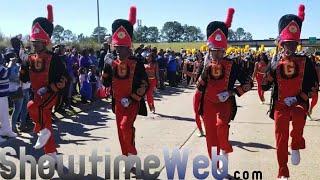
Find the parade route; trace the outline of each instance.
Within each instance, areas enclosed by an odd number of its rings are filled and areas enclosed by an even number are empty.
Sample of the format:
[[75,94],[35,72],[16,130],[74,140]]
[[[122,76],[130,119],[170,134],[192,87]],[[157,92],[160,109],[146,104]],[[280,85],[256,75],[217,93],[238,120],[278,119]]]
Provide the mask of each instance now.
[[[139,156],[142,162],[147,155],[156,155],[160,160],[160,167],[155,170],[160,172],[158,179],[168,179],[164,158],[164,148],[168,148],[171,155],[174,148],[179,148],[182,155],[184,149],[188,149],[189,153],[185,179],[196,179],[193,175],[193,158],[199,155],[207,155],[205,137],[197,137],[198,132],[194,118],[192,103],[194,88],[168,88],[164,91],[157,91],[155,98],[156,114],[149,113],[147,117],[138,116],[135,123],[136,131],[136,137],[135,141]],[[260,171],[264,180],[276,179],[278,167],[276,157],[274,130],[274,123],[266,114],[269,106],[260,104],[256,88],[237,99],[238,111],[236,118],[231,124],[229,139],[232,143],[234,152],[229,155],[229,179],[233,179],[235,172],[240,171],[237,175],[241,179],[253,179],[256,172]],[[89,160],[92,151],[96,149],[99,156],[110,155],[111,161],[111,180],[114,176],[113,160],[121,154],[118,138],[115,117],[111,110],[111,103],[104,100],[91,107],[87,107],[90,111],[83,111],[75,107],[76,114],[69,116],[56,115],[59,120],[54,124],[56,143],[58,147],[58,153],[64,156],[65,170],[69,168],[67,156],[74,155],[75,165],[75,173],[79,172],[79,155],[85,155],[85,177],[80,179],[105,179],[105,167],[103,163],[98,164],[97,172],[98,178],[93,177]],[[318,151],[320,146],[319,134],[320,130],[320,115],[319,104],[314,109],[312,122],[308,117],[304,134],[307,149],[301,151],[301,162],[299,166],[293,166],[289,158],[290,179],[297,180],[310,179],[319,179],[320,159]],[[43,154],[42,150],[34,150],[33,146],[36,140],[36,135],[25,133],[15,139],[10,139],[0,145],[2,149],[6,147],[13,147],[18,154],[6,158],[12,161],[17,165],[17,173],[15,179],[20,179],[19,157],[19,147],[26,147],[26,154],[38,158]],[[26,179],[30,179],[30,164],[26,164]],[[1,171],[9,172],[10,168],[1,165]],[[125,179],[122,171],[123,163],[120,167],[120,179]],[[270,92],[266,92],[265,97],[269,102]],[[208,179],[214,179],[208,167],[209,175]],[[56,171],[53,179],[60,179]],[[176,169],[174,179],[179,179]],[[38,174],[36,179],[41,179]],[[133,178],[136,176],[131,174]]]

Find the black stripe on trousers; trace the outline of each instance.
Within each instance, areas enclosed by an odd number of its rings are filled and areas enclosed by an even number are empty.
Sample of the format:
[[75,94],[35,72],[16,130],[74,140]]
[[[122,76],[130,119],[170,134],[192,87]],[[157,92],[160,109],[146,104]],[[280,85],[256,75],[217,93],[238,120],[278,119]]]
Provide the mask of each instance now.
[[48,99],[48,100],[43,103],[39,106],[39,112],[38,110],[39,116],[39,122],[41,126],[41,129],[44,129],[44,125],[43,114],[43,108],[49,104],[56,95],[58,93],[53,93]]

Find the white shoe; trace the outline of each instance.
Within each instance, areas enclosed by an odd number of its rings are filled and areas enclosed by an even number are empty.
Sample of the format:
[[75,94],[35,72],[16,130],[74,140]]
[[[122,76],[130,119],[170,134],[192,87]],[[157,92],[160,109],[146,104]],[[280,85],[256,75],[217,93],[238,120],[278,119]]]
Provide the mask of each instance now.
[[292,150],[291,159],[292,164],[294,165],[298,165],[300,162],[300,151],[298,150]]
[[2,143],[6,141],[7,140],[1,137],[0,138],[0,143]]
[[277,179],[281,180],[288,180],[288,177],[281,176],[283,177]]
[[[220,150],[220,155],[224,156],[227,160],[228,162],[228,152],[227,154],[224,150]],[[219,166],[218,170],[219,170],[221,174],[222,171],[222,167],[226,164],[222,164],[221,160],[220,162],[219,160]]]
[[[130,160],[129,165],[130,172],[132,172],[132,171],[134,167],[134,163],[136,162],[131,162]],[[127,172],[126,171],[125,166],[122,170],[123,173]],[[134,154],[128,153],[128,157],[133,155]]]
[[4,131],[0,130],[0,136],[3,136],[13,138],[17,137],[18,135],[11,130],[2,130]]
[[[57,153],[56,152],[52,153],[46,154],[52,157],[56,166],[57,162]],[[50,161],[45,161],[43,165],[44,170],[45,169],[49,168],[50,163],[48,162]]]
[[43,147],[47,142],[51,135],[51,132],[46,128],[42,130],[41,130],[39,134],[39,136],[36,143],[34,147],[35,149],[39,149]]
[[204,135],[204,134],[203,130],[199,130],[198,137],[203,137]]

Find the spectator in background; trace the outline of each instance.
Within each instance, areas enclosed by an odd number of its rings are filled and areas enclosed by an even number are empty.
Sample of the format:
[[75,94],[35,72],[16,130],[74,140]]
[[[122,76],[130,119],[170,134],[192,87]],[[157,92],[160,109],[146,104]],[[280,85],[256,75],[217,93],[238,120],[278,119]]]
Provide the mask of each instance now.
[[66,55],[65,61],[66,59],[66,64],[68,75],[68,77],[69,81],[68,81],[66,86],[65,101],[65,108],[71,108],[72,94],[74,89],[75,77],[73,68],[74,66],[77,62],[77,58],[75,56],[75,48],[74,50]]
[[94,64],[93,63],[89,57],[88,49],[83,49],[81,55],[79,62],[81,68],[82,67],[86,68],[86,71],[88,71],[90,67],[90,65]]
[[[12,131],[12,127],[10,126],[9,115],[9,105],[8,101],[9,89],[9,70],[4,66],[4,62],[5,62],[4,58],[1,53],[0,56],[0,108],[2,112],[0,114],[1,129],[0,130],[0,136],[15,137],[18,135]],[[0,137],[0,142],[4,142],[5,140]]]
[[172,87],[177,87],[176,80],[177,67],[177,63],[175,58],[174,53],[171,49],[167,49],[168,57],[168,64],[167,69],[169,84]]
[[87,69],[84,67],[80,67],[79,72],[80,91],[81,97],[81,103],[86,104],[87,104],[89,99],[90,99],[92,94],[91,85],[89,81],[89,78],[87,73]]
[[91,48],[88,50],[89,56],[90,60],[91,58],[92,64],[93,65],[97,68],[99,67],[99,62],[96,56],[95,57],[95,52],[93,48]]
[[177,67],[176,80],[177,84],[181,84],[180,83],[182,79],[182,68],[183,64],[182,66],[183,63],[182,58],[180,53],[176,53],[175,55],[176,59]]
[[168,62],[168,61],[164,56],[164,50],[162,49],[160,49],[158,55],[157,60],[156,60],[158,64],[159,70],[160,86],[160,90],[164,90],[165,88],[166,74],[166,70]]
[[21,108],[23,101],[22,87],[22,83],[19,78],[19,73],[20,65],[16,62],[18,61],[16,53],[13,51],[9,52],[8,53],[8,54],[11,53],[10,61],[8,67],[10,73],[9,80],[9,90],[10,98],[13,102],[12,124],[12,131],[16,133],[17,133],[17,130],[16,125],[21,109]]
[[91,96],[92,94],[91,99],[93,102],[96,98],[97,86],[97,82],[99,79],[99,77],[97,75],[97,70],[96,72],[97,67],[95,65],[91,65],[90,68],[88,75],[90,84],[91,84],[91,89],[92,91]]
[[[27,131],[26,123],[28,111],[27,108],[27,103],[29,102],[30,96],[29,92],[30,90],[30,82],[26,82],[26,83],[21,82],[18,76],[20,74],[16,71],[19,71],[20,65],[16,63],[18,60],[16,52],[8,50],[5,56],[5,57],[9,59],[11,61],[9,65],[11,73],[9,78],[11,82],[9,87],[13,93],[17,92],[19,88],[21,88],[20,92],[21,94],[17,93],[15,98],[10,100],[14,101],[13,102],[13,107],[14,109],[12,115],[12,128],[13,132],[18,132],[16,128],[17,121],[18,122],[20,122],[18,129],[23,132]],[[16,97],[20,95],[22,96],[20,97]]]
[[99,73],[101,73],[104,67],[104,61],[106,54],[110,53],[111,52],[111,48],[109,44],[109,42],[104,42],[103,45],[103,47],[100,51],[99,63],[98,68]]

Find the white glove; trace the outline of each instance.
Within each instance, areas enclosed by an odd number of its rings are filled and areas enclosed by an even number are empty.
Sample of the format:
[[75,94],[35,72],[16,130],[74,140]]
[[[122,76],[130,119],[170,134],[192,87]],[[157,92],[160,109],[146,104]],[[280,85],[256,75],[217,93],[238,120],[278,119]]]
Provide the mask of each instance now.
[[114,58],[114,57],[112,53],[109,53],[105,55],[104,60],[105,63],[111,65]]
[[128,107],[130,103],[128,98],[122,98],[121,102],[123,106],[127,108]]
[[19,56],[22,61],[23,62],[27,62],[28,58],[28,54],[26,53],[25,52],[23,48],[20,48],[19,55]]
[[229,97],[229,92],[227,91],[220,93],[217,95],[219,99],[221,102],[225,102]]
[[45,95],[48,91],[47,87],[44,87],[40,88],[37,92],[38,95],[41,96]]
[[297,102],[297,98],[295,97],[288,97],[284,99],[285,104],[290,107],[291,105]]

